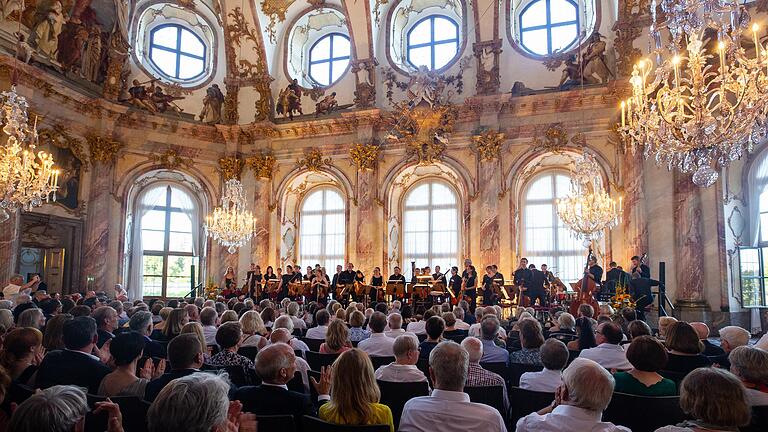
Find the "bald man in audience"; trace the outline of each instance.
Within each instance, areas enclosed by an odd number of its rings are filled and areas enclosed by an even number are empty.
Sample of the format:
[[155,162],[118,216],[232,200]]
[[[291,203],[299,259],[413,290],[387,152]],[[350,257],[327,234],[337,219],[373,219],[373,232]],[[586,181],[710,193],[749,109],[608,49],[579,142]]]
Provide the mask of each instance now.
[[509,402],[505,380],[500,375],[482,368],[479,363],[483,356],[484,350],[483,344],[478,338],[472,337],[467,337],[461,342],[461,346],[469,353],[469,365],[466,386],[471,387],[491,387],[500,386],[503,390],[503,398],[505,411],[509,410]]
[[418,340],[416,336],[411,334],[403,334],[394,339],[393,350],[396,361],[380,367],[375,372],[375,378],[378,380],[392,382],[418,382],[427,381],[427,377],[416,366],[419,357]]
[[[295,357],[295,369],[300,372],[302,377],[302,382],[305,389],[305,394],[309,394],[310,391],[308,373],[310,367],[304,359],[300,357]],[[293,338],[290,332],[284,328],[274,329],[271,335],[270,340],[272,344],[282,343],[289,344]]]
[[[383,333],[388,337],[394,339],[401,335],[406,334],[406,330],[402,328],[402,316],[398,313],[392,313],[387,316],[387,322],[389,329]],[[415,335],[416,334],[410,333],[411,334]]]
[[498,410],[486,405],[471,402],[468,394],[463,392],[469,368],[469,354],[463,347],[452,341],[443,341],[432,350],[429,357],[430,373],[434,388],[430,396],[412,398],[404,406],[399,428],[399,432],[461,432],[472,431],[495,432],[506,432],[505,422]]
[[518,421],[516,427],[516,432],[546,432],[579,431],[606,432],[622,431],[631,432],[628,428],[601,421],[602,413],[608,405],[613,393],[615,382],[609,371],[592,360],[577,357],[563,373],[563,384],[556,390],[555,399],[551,405],[537,412],[529,414]]
[[702,354],[709,357],[721,355],[725,353],[723,349],[719,346],[714,344],[708,340],[710,333],[710,329],[705,323],[701,322],[691,322],[690,326],[695,330],[704,346],[704,350]]

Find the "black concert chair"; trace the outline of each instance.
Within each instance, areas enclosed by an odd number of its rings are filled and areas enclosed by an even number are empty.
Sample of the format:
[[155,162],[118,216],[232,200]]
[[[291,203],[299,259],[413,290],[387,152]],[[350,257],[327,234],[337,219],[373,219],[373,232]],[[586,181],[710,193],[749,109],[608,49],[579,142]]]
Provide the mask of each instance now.
[[429,363],[428,359],[419,358],[416,365],[419,370],[423,372],[428,379],[429,385],[431,386],[432,384],[430,375],[429,370]]
[[497,374],[501,376],[506,382],[509,380],[509,368],[505,362],[480,362],[480,366],[484,369]]
[[543,370],[543,366],[538,365],[534,365],[515,363],[510,363],[509,368],[509,372],[508,379],[511,386],[519,386],[520,382],[520,378],[523,373],[530,372],[537,372]]
[[389,432],[389,425],[375,425],[357,426],[337,425],[323,421],[318,418],[304,415],[302,419],[303,431],[320,432]]
[[231,366],[217,366],[205,364],[201,368],[202,371],[223,371],[227,372],[229,379],[233,385],[238,387],[250,385],[261,385],[261,378],[252,370],[244,368],[245,367],[235,365]]
[[420,334],[416,336],[418,337],[419,343],[423,342],[427,339],[427,335],[425,334]]
[[673,381],[679,386],[679,385],[685,377],[687,374],[683,372],[675,371],[660,370],[659,373],[660,375]]
[[393,356],[370,356],[371,362],[372,362],[374,371],[380,367],[383,366],[387,365],[395,361],[395,357]]
[[258,347],[254,346],[246,346],[248,347],[243,347],[239,348],[237,353],[255,362],[255,359],[258,352]]
[[296,422],[293,416],[289,415],[265,415],[263,416],[257,416],[258,430],[270,431],[289,432],[296,432],[297,428]]
[[639,396],[621,393],[614,393],[610,402],[603,414],[603,421],[609,422],[630,428],[634,432],[651,432],[663,426],[674,425],[685,420],[686,416],[680,408],[678,396],[653,397]]
[[340,354],[321,354],[317,352],[311,351],[305,352],[306,360],[312,370],[319,371],[321,370],[322,366],[329,366],[333,364],[333,363]]
[[295,391],[303,394],[305,390],[302,378],[301,372],[296,371],[293,378],[287,383],[288,390]]
[[296,357],[304,358],[304,351],[299,349],[294,349],[294,353]]
[[301,340],[308,346],[309,350],[315,352],[319,352],[321,344],[326,341],[323,339],[319,339],[303,338],[302,336]]
[[496,408],[504,419],[508,417],[505,411],[503,401],[503,386],[483,386],[481,387],[465,387],[463,392],[468,394],[472,402],[484,404]]
[[405,403],[411,399],[420,396],[427,396],[429,393],[427,381],[417,382],[390,382],[377,380],[378,385],[381,393],[381,403],[388,406],[391,410],[393,415],[395,430],[398,429],[400,420]]
[[519,419],[527,415],[540,410],[551,404],[554,399],[554,393],[540,392],[522,389],[518,387],[510,387],[508,395],[510,403],[510,423],[513,429]]
[[574,359],[579,357],[580,353],[580,350],[569,350],[569,356],[567,364],[570,365],[570,364]]
[[148,431],[147,414],[150,404],[138,397],[134,396],[116,396],[109,399],[120,407],[123,420],[123,428],[125,432],[144,432]]
[[[15,383],[11,383],[11,384],[8,390],[6,398],[3,402],[3,406],[8,405],[8,409],[10,409],[10,403],[15,403],[18,405],[22,403],[31,396],[35,394],[35,389],[29,386],[21,384]],[[8,410],[8,411],[10,415],[10,411]]]
[[739,428],[740,432],[763,432],[768,430],[768,406],[752,406],[752,413],[750,425]]
[[86,414],[85,418],[83,432],[103,432],[108,430],[108,414],[105,410],[95,415],[92,411]]
[[218,345],[213,344],[211,345],[207,345],[207,349],[209,350],[211,356],[212,356],[219,353],[220,351],[220,349]]

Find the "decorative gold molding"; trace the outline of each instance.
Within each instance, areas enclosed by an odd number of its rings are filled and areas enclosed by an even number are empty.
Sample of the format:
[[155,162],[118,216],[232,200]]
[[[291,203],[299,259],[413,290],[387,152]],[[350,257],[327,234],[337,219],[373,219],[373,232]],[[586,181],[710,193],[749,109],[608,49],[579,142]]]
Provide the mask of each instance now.
[[115,162],[118,153],[123,146],[121,142],[109,137],[100,136],[90,132],[85,138],[89,148],[90,156],[90,160],[105,163],[111,164]]
[[362,171],[369,170],[373,170],[376,168],[381,150],[379,146],[374,144],[363,144],[359,143],[352,146],[349,151],[350,157],[358,170]]
[[49,143],[53,146],[65,149],[69,149],[76,158],[80,161],[83,171],[87,171],[90,164],[88,154],[84,148],[81,140],[71,136],[61,124],[56,124],[49,128],[42,129],[38,131],[38,138],[41,143]]
[[499,159],[501,155],[502,144],[505,137],[504,133],[492,130],[486,130],[480,134],[472,136],[472,147],[480,159],[486,161],[491,161],[495,159]]
[[433,108],[424,103],[412,108],[405,102],[395,103],[395,110],[387,115],[383,122],[387,126],[391,128],[391,132],[386,138],[392,142],[401,142],[405,144],[407,156],[415,159],[421,164],[432,164],[442,158],[448,142],[446,134],[453,130],[458,114],[458,110],[454,105],[446,104],[437,104]]
[[270,154],[262,152],[246,158],[246,164],[253,170],[254,174],[257,178],[272,179],[275,170],[276,162],[276,158]]
[[195,163],[191,158],[181,156],[179,151],[171,146],[164,152],[160,154],[150,154],[149,159],[160,165],[161,165],[168,169],[174,170],[183,166],[189,168]]
[[278,22],[285,22],[287,9],[297,0],[263,0],[261,7],[264,14],[269,17],[269,23],[266,28],[266,31],[269,36],[271,42],[276,42],[276,33],[275,28]]
[[557,154],[562,153],[569,141],[568,135],[561,123],[557,123],[549,126],[545,131],[543,140],[538,136],[534,137],[533,144],[535,150],[549,152]]
[[232,179],[240,179],[240,178],[244,164],[244,161],[238,156],[227,156],[219,159],[219,170],[221,173],[224,181]]
[[310,171],[319,171],[321,167],[326,166],[324,165],[331,166],[331,159],[329,158],[323,159],[322,152],[316,148],[312,148],[305,151],[303,158],[297,160],[297,165],[301,168],[306,169]]

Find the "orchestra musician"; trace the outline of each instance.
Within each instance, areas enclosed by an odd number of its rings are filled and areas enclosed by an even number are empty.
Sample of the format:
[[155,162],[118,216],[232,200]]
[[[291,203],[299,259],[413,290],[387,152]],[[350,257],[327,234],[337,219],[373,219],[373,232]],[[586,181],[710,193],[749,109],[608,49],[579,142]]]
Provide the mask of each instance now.
[[292,265],[286,265],[286,274],[282,275],[281,280],[281,289],[280,294],[278,297],[278,301],[282,301],[283,298],[289,297],[289,292],[288,287],[289,283],[297,282],[302,280],[302,276],[300,272],[295,272]]
[[515,295],[517,304],[521,304],[522,295],[524,295],[524,291],[530,284],[530,280],[532,276],[530,269],[528,267],[528,262],[527,258],[521,258],[519,264],[518,270],[515,270],[513,278],[516,289]]
[[433,283],[441,283],[446,286],[446,275],[439,270],[441,270],[440,266],[435,266],[435,273],[432,274]]
[[630,272],[631,274],[638,273],[639,277],[646,278],[651,278],[650,268],[642,262],[641,258],[637,256],[631,257],[632,267]]
[[485,269],[486,273],[483,277],[482,283],[483,295],[483,306],[492,306],[497,304],[498,300],[498,296],[494,287],[494,280],[496,277],[496,271],[495,273],[492,265],[488,265]]
[[311,283],[314,300],[321,304],[328,304],[328,295],[330,286],[330,282],[327,275],[325,273],[322,268],[314,270]]
[[589,260],[589,267],[586,275],[595,281],[596,285],[600,286],[603,274],[603,268],[598,265],[596,257],[592,256]]
[[538,298],[540,306],[546,306],[548,303],[548,297],[544,285],[546,281],[546,277],[544,273],[536,268],[535,264],[529,264],[530,275],[529,284],[527,287],[526,295],[529,297],[531,306],[535,305],[536,301]]
[[379,293],[383,286],[383,278],[380,267],[374,267],[373,274],[371,278],[371,283],[372,289],[370,290],[370,294],[371,304],[378,302],[379,297]]
[[338,296],[337,295],[337,288],[338,280],[341,275],[343,272],[343,266],[341,265],[337,265],[336,268],[336,272],[333,276],[331,283],[330,290],[334,297]]
[[[355,273],[355,276],[354,281],[360,284],[365,284],[365,277],[362,271],[358,269]],[[351,296],[353,300],[354,301],[358,302],[362,302],[363,300],[362,296],[358,296],[357,292],[353,291],[351,291]]]
[[[259,294],[264,291],[261,289],[263,278],[260,266],[254,263],[250,263],[250,269],[247,273],[246,281],[247,291],[247,296],[253,299],[256,299],[261,295],[257,296],[256,294],[258,290]],[[255,286],[259,285],[259,289],[257,290]]]
[[461,300],[461,293],[463,282],[462,278],[458,274],[458,267],[454,266],[450,268],[451,276],[448,283],[447,289],[450,289],[454,297]]
[[545,285],[547,285],[552,282],[554,281],[555,277],[553,273],[548,270],[548,265],[546,264],[541,264],[541,271],[544,275],[545,279]]
[[[470,312],[474,313],[476,307],[477,297],[477,273],[475,268],[471,263],[462,274],[462,280],[464,291],[465,296],[469,297],[470,301]],[[469,260],[465,260],[465,262]]]
[[[401,272],[401,267],[395,266],[393,270],[393,274],[390,275],[386,283],[397,282],[401,283],[404,288],[406,280],[405,277]],[[401,294],[393,296],[395,300],[402,300]]]
[[[278,276],[275,274],[272,266],[267,266],[267,267],[263,276],[263,279],[265,283],[265,287],[266,287],[266,282],[272,280],[279,280]],[[266,289],[264,289],[261,293],[259,300],[265,299],[269,298],[269,294]]]
[[[306,272],[303,277],[303,280],[307,281],[311,281],[314,277],[314,271],[312,267],[311,266],[307,266],[306,268]],[[315,267],[319,267],[319,264],[318,266]]]
[[657,280],[640,276],[641,272],[632,272],[631,279],[629,288],[629,292],[635,304],[636,317],[639,320],[645,321],[645,310],[647,306],[653,303],[654,299],[654,295],[651,290],[651,286],[659,286],[660,282]]
[[[346,263],[346,270],[342,271],[337,279],[337,287],[336,296],[338,301],[343,301],[350,294],[352,290],[352,286],[355,280],[356,274],[354,270],[354,265],[351,263]],[[339,286],[343,285],[346,289]]]

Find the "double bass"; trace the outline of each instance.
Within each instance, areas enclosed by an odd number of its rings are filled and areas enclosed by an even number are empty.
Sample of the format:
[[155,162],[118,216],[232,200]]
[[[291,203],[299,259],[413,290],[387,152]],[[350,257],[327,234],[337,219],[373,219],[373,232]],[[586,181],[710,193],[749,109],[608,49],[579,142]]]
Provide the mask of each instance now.
[[597,287],[596,281],[589,277],[589,263],[594,256],[592,249],[590,246],[585,267],[584,275],[581,280],[580,280],[572,285],[578,293],[569,306],[569,313],[575,317],[578,317],[578,313],[579,307],[583,304],[588,304],[592,306],[594,313],[593,319],[594,317],[596,319],[599,313],[599,304],[594,297]]

